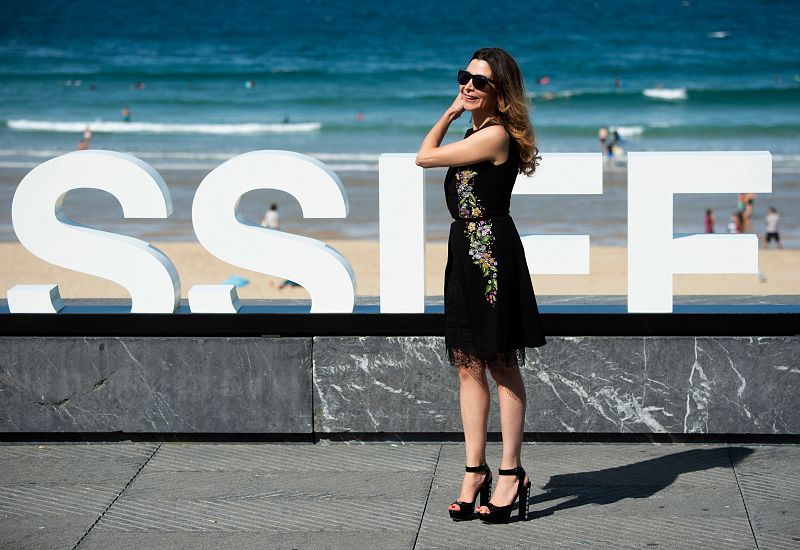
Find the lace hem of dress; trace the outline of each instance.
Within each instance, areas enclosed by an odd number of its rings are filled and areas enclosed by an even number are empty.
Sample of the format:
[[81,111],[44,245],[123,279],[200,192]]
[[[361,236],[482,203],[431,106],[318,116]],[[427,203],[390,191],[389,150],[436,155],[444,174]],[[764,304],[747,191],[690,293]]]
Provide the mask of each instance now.
[[499,366],[506,367],[525,367],[525,347],[521,346],[510,350],[482,350],[485,357],[479,356],[475,344],[475,339],[470,321],[470,313],[465,297],[465,290],[461,282],[458,269],[453,269],[446,289],[445,314],[445,343],[449,362],[452,367],[475,367],[494,368]]
[[507,368],[517,367],[521,369],[525,367],[525,360],[526,356],[525,347],[518,348],[507,351],[500,351],[487,357],[480,357],[471,346],[460,346],[448,345],[446,348],[449,362],[451,367],[458,368],[466,368],[470,369],[479,368],[493,369],[498,367]]

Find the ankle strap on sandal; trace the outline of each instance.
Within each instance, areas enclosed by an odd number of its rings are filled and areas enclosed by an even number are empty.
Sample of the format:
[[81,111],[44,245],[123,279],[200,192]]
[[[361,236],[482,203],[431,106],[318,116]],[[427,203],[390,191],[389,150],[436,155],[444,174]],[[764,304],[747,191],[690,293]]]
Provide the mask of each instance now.
[[498,472],[499,475],[511,475],[516,476],[520,478],[524,478],[525,474],[525,470],[520,466],[512,469],[499,469]]
[[477,466],[472,467],[468,466],[465,466],[465,471],[470,473],[489,472],[490,472],[488,465],[484,463],[484,464]]

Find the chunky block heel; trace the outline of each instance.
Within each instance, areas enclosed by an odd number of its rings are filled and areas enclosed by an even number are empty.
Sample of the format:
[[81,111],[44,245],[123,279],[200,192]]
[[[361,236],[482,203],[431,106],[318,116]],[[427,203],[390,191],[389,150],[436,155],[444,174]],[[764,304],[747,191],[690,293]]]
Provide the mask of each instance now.
[[480,506],[487,506],[491,496],[491,474],[489,474],[481,487],[480,492]]
[[523,483],[526,474],[522,466],[512,469],[499,469],[499,475],[513,475],[517,477],[518,483],[518,490],[514,500],[508,506],[497,506],[491,503],[486,504],[489,510],[488,514],[481,514],[481,520],[485,523],[507,523],[510,519],[513,506],[515,501],[519,500],[519,521],[526,521],[528,513],[528,504],[531,482]]
[[471,473],[477,473],[484,472],[486,475],[484,481],[471,502],[465,502],[456,500],[451,505],[459,505],[459,510],[449,509],[450,517],[455,521],[465,521],[474,519],[475,504],[479,497],[481,506],[487,505],[491,496],[491,486],[492,478],[491,471],[487,465],[483,465],[472,467],[466,466],[465,471]]

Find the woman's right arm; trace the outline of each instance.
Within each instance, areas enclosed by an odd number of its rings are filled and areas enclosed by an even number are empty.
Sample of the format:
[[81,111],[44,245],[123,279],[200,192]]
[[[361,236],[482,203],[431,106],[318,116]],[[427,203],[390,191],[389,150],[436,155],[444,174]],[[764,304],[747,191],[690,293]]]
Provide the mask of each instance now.
[[460,95],[441,117],[428,133],[422,143],[416,157],[416,164],[424,168],[460,166],[486,160],[495,160],[506,154],[509,140],[508,134],[502,126],[488,127],[471,135],[463,140],[442,146],[441,143],[451,123],[459,117],[464,110]]

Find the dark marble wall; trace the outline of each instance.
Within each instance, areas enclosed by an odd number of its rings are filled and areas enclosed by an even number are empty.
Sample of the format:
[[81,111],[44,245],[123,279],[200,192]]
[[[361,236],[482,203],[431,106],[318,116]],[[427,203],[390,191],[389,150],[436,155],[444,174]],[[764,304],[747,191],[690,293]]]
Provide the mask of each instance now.
[[[442,337],[189,338],[28,338],[0,337],[0,432],[297,433],[378,432],[460,432],[457,372],[449,366]],[[527,390],[527,432],[709,433],[800,434],[800,337],[550,337],[545,347],[528,349],[523,374]],[[490,431],[500,430],[495,388],[489,376],[492,397]]]
[[[791,337],[725,338],[683,337],[549,337],[547,346],[528,349],[523,374],[527,390],[526,432],[584,432],[757,433],[800,434],[800,339]],[[314,347],[315,428],[319,432],[379,432],[460,431],[457,373],[448,365],[442,338],[316,337]],[[489,376],[492,400],[489,429],[499,431],[497,393]]]
[[105,432],[310,433],[312,429],[311,392],[311,338],[0,338],[0,432]]

